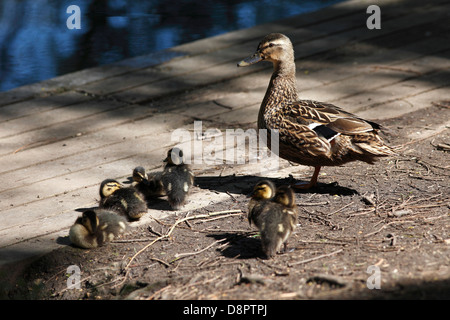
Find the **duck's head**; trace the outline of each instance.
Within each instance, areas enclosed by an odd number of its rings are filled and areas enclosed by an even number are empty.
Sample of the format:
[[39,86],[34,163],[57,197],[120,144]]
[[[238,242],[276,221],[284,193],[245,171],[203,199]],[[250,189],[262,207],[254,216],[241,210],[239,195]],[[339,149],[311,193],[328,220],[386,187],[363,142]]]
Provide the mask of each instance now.
[[275,188],[275,184],[268,180],[265,180],[258,182],[253,189],[253,190],[249,195],[252,199],[259,200],[268,200],[272,198],[275,194],[276,186]]
[[144,180],[148,180],[148,176],[145,171],[145,169],[141,166],[137,166],[139,167],[134,168],[132,178],[133,176],[133,181],[137,182],[141,182]]
[[275,68],[279,66],[281,62],[294,62],[294,52],[292,44],[288,37],[280,33],[271,33],[263,38],[254,54],[238,63],[237,66],[242,67],[248,66],[262,61],[269,61],[273,63]]
[[81,224],[92,234],[95,232],[99,224],[99,220],[94,210],[88,210],[83,212],[81,219]]
[[295,207],[295,195],[293,189],[288,186],[281,186],[277,188],[274,198],[274,202],[280,203],[281,204],[289,208],[291,208]]
[[117,190],[123,187],[122,186],[118,181],[117,181],[113,179],[107,179],[103,181],[100,186],[100,194],[101,198],[104,198],[109,196]]
[[167,153],[167,156],[165,160],[164,158],[164,162],[166,162],[171,165],[180,165],[184,163],[183,152],[182,150],[176,147],[175,148],[171,148]]

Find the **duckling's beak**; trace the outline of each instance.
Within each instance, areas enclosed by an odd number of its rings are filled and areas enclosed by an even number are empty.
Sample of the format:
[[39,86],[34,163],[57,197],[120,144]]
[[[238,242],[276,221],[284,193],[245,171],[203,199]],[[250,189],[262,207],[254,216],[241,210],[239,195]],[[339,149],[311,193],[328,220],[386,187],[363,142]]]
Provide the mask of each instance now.
[[263,58],[259,52],[254,52],[256,53],[251,56],[246,58],[237,64],[238,67],[244,67],[249,66],[253,64],[257,63],[263,60]]
[[137,173],[139,177],[143,180],[148,180],[148,178],[147,174],[143,174],[140,172]]

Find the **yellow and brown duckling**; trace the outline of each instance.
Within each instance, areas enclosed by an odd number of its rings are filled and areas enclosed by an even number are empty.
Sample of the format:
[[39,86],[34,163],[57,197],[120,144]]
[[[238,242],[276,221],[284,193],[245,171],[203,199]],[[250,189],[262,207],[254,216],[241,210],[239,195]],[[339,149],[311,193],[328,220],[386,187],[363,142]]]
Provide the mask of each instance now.
[[164,196],[165,194],[164,188],[161,180],[162,172],[158,172],[146,173],[145,169],[141,166],[137,166],[139,167],[134,168],[132,176],[133,180],[133,187],[135,188],[143,194],[148,202],[155,198]]
[[162,183],[170,205],[175,210],[177,210],[186,203],[186,200],[194,181],[194,175],[188,165],[184,162],[183,151],[178,148],[173,148],[168,151],[167,156],[164,162],[166,162],[161,178]]
[[297,218],[298,214],[295,202],[295,195],[292,189],[288,186],[283,186],[276,188],[274,184],[267,180],[260,182],[254,187],[249,204],[249,210],[248,217],[250,224],[253,223],[260,230],[262,248],[267,258],[272,258],[276,253],[280,251],[282,246],[286,249],[288,240],[295,228],[297,223]]
[[82,216],[77,218],[74,224],[69,231],[69,238],[72,243],[78,247],[87,249],[99,247],[112,240],[120,236],[126,232],[128,228],[128,224],[125,218],[116,214],[115,212],[101,209],[94,209],[92,210],[87,210],[83,212]]
[[127,217],[131,220],[136,220],[143,216],[148,210],[144,195],[134,187],[125,187],[116,180],[112,179],[106,179],[101,183],[100,190],[100,200],[99,207],[105,209],[111,210]]
[[[277,129],[279,136],[279,157],[302,165],[313,166],[315,170],[310,182],[305,184],[297,183],[292,187],[304,189],[316,186],[319,172],[322,166],[337,166],[357,160],[372,164],[380,157],[392,156],[396,154],[391,147],[387,146],[379,135],[380,127],[377,123],[365,120],[331,104],[316,101],[299,99],[296,84],[294,53],[292,43],[288,37],[279,33],[272,33],[263,38],[254,54],[237,64],[240,68],[264,61],[270,61],[273,65],[273,72],[258,114],[258,129],[268,129],[269,136],[271,130]],[[268,141],[268,147],[271,148],[270,141],[270,135]]]
[[268,180],[262,180],[255,185],[252,191],[249,196],[251,198],[248,205],[248,220],[250,225],[253,223],[256,227],[260,228],[260,216],[268,202],[272,200],[275,195],[276,187],[274,183]]

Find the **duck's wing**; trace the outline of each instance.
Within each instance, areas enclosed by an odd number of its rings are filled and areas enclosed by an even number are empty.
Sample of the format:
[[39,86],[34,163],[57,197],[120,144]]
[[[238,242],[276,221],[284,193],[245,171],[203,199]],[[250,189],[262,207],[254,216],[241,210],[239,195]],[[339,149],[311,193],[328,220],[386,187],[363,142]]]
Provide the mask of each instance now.
[[337,133],[349,135],[358,134],[375,130],[380,129],[380,126],[376,123],[362,119],[332,104],[314,101],[312,100],[301,100],[296,102],[287,104],[283,107],[283,112],[290,121],[303,125],[307,125],[310,129],[314,130],[320,135],[322,130],[325,136],[332,134],[330,130]]

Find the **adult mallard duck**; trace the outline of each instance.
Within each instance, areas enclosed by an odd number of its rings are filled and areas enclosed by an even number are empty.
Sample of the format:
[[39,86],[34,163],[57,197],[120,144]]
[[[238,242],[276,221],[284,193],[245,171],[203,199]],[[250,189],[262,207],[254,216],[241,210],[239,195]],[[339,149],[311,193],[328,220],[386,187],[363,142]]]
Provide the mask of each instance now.
[[[270,130],[278,130],[279,138],[279,156],[291,162],[316,167],[310,182],[305,184],[297,183],[292,187],[306,189],[316,185],[319,172],[322,166],[338,166],[349,162],[358,160],[371,164],[379,157],[395,155],[393,149],[385,144],[379,136],[380,124],[362,119],[332,104],[308,100],[299,100],[296,85],[294,54],[292,43],[288,37],[279,33],[272,33],[263,38],[254,54],[237,64],[241,67],[247,66],[263,61],[269,61],[273,63],[274,70],[258,114],[258,129],[268,129],[268,139],[270,143]],[[272,148],[269,142],[267,147]]]

